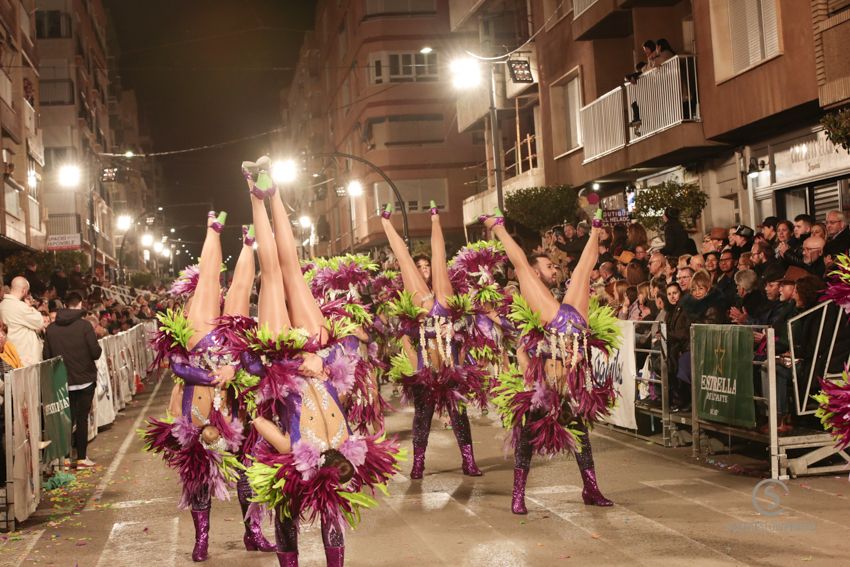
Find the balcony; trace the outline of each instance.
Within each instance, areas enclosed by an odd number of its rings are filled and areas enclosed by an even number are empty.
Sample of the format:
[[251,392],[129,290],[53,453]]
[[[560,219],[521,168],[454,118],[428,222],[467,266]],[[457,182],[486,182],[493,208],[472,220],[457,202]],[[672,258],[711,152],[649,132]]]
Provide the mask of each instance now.
[[831,14],[820,12],[815,14],[815,52],[816,60],[823,62],[816,69],[819,92],[820,105],[825,108],[836,107],[850,102],[850,68],[847,63],[847,54],[850,49],[850,10],[845,9]]
[[659,133],[683,123],[700,121],[700,114],[695,61],[692,56],[675,56],[658,68],[642,74],[634,84],[628,83],[607,93],[581,109],[581,129],[584,148],[584,163],[590,162],[629,145],[637,144]]
[[641,75],[634,84],[628,83],[609,92],[580,110],[581,132],[584,149],[583,176],[590,178],[601,178],[612,173],[639,166],[658,167],[677,165],[686,160],[698,157],[717,148],[719,144],[706,140],[702,129],[695,60],[692,56],[677,56],[655,69]]
[[573,19],[572,28],[573,36],[578,40],[608,39],[629,36],[632,32],[632,19],[630,11],[620,9],[618,0],[573,0]]
[[455,32],[471,23],[475,22],[474,18],[486,0],[454,0],[449,3],[449,10],[451,31]]

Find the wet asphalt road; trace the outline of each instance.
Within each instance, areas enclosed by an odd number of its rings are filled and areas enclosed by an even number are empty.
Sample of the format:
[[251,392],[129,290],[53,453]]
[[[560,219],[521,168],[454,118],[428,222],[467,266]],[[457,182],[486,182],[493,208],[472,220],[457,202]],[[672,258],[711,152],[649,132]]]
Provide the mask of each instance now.
[[[846,541],[850,533],[847,475],[787,480],[787,496],[781,489],[752,498],[758,480],[694,462],[688,449],[664,449],[602,428],[593,434],[593,448],[602,491],[617,504],[609,509],[586,507],[581,500],[581,479],[573,459],[533,460],[528,487],[528,517],[509,513],[513,462],[503,454],[504,433],[493,414],[472,417],[477,461],[486,475],[480,478],[463,477],[453,433],[435,419],[428,451],[425,480],[412,482],[404,475],[390,485],[391,497],[382,499],[378,509],[365,512],[361,527],[347,533],[346,564],[350,566],[476,566],[623,565],[849,565]],[[171,386],[167,380],[158,389],[154,382],[91,444],[90,455],[100,466],[79,476],[76,485],[45,498],[37,514],[12,534],[0,534],[0,566],[41,565],[94,567],[190,565],[193,540],[191,516],[176,509],[178,489],[174,476],[157,457],[141,452],[142,443],[134,433],[143,415],[163,415]],[[234,493],[232,502],[213,502],[209,566],[277,566],[275,555],[244,551],[239,506]],[[300,565],[325,565],[319,527],[303,527],[300,537]],[[403,408],[388,419],[388,429],[410,447],[411,410]],[[756,508],[772,512],[772,495],[780,496],[779,515],[761,515]]]

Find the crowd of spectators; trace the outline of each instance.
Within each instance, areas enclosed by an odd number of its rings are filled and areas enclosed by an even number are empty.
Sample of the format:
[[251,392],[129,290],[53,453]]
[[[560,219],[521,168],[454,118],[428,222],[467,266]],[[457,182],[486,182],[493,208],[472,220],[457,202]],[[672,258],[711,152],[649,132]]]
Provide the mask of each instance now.
[[[710,228],[698,248],[679,219],[679,210],[669,207],[664,214],[663,242],[647,240],[647,231],[638,223],[606,227],[599,245],[600,257],[593,276],[592,293],[615,311],[620,319],[666,323],[666,348],[671,401],[674,411],[688,411],[691,405],[690,326],[695,323],[772,326],[776,337],[778,408],[782,418],[780,432],[792,429],[793,404],[808,405],[807,386],[810,369],[817,376],[840,370],[850,354],[850,328],[835,305],[798,321],[790,339],[786,328],[788,320],[818,305],[836,256],[850,251],[850,231],[843,211],[829,211],[822,225],[808,215],[799,215],[790,220],[768,217],[755,229],[745,225]],[[544,235],[542,246],[534,251],[533,258],[542,256],[552,261],[558,274],[555,288],[561,292],[588,239],[589,227],[584,223],[554,227]],[[838,329],[832,357],[827,361],[831,333],[825,333],[819,344],[816,339],[822,318],[827,330]],[[766,334],[761,330],[754,332],[756,358],[766,359]],[[756,375],[756,393],[767,395],[766,377]],[[793,364],[802,378],[795,396],[791,377]],[[660,342],[660,338],[648,324],[642,340]],[[794,340],[794,361],[790,356],[790,340]]]
[[[0,303],[0,415],[2,415],[4,386],[7,372],[38,363],[47,357],[62,353],[69,369],[69,382],[73,413],[79,414],[75,422],[78,432],[83,414],[87,415],[94,389],[91,378],[96,341],[87,349],[71,347],[64,350],[45,340],[46,336],[61,334],[59,327],[63,326],[63,318],[71,317],[79,323],[70,331],[62,330],[74,338],[92,336],[87,332],[78,332],[91,326],[95,340],[128,330],[142,321],[154,318],[156,312],[174,306],[174,300],[168,297],[164,287],[144,290],[129,289],[122,293],[114,292],[110,282],[105,279],[101,281],[82,271],[78,264],[68,273],[62,268],[55,269],[47,282],[39,276],[37,263],[29,262],[23,272],[12,276],[2,288],[2,299]],[[76,434],[75,439],[78,466],[92,466],[92,462],[85,457],[85,434]],[[6,459],[0,459],[0,484],[5,478],[3,467]],[[0,442],[3,438],[3,420],[0,418]],[[84,368],[86,372],[75,372],[77,367]]]

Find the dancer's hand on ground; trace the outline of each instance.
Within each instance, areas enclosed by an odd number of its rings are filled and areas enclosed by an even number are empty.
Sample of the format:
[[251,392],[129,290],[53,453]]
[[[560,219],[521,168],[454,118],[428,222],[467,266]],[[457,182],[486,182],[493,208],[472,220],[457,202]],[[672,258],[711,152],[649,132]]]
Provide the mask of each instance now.
[[213,385],[219,386],[229,384],[235,377],[235,369],[232,365],[227,365],[219,368],[212,372],[212,376],[216,377],[213,382]]
[[300,371],[307,377],[322,378],[324,375],[324,364],[322,360],[318,355],[311,353],[304,353],[303,357],[303,361],[300,367]]

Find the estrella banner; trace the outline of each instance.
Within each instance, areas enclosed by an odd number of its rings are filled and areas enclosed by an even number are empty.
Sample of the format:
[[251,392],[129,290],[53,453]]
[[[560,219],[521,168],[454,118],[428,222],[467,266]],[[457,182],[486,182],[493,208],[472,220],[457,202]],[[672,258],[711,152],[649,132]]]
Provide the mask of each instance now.
[[696,386],[697,396],[696,405],[700,419],[725,423],[730,425],[749,428],[755,427],[755,405],[753,399],[753,366],[754,346],[752,329],[745,327],[722,325],[695,325],[691,327],[694,365],[692,376],[697,382]]

